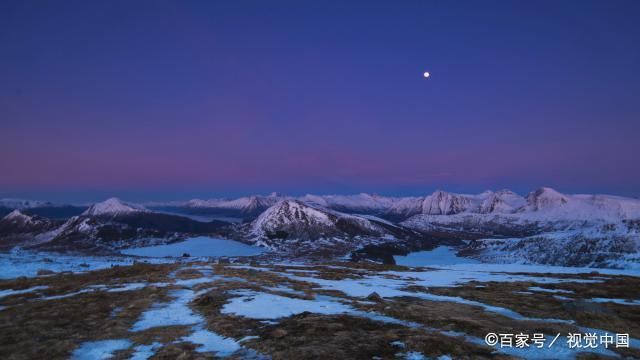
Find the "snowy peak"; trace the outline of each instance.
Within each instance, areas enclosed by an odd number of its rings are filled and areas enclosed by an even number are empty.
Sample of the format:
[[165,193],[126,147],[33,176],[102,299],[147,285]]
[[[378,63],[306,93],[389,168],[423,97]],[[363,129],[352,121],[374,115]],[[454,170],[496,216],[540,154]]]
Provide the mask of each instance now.
[[48,230],[55,225],[55,223],[45,218],[40,217],[36,215],[30,215],[22,213],[21,211],[16,209],[0,220],[0,235],[5,234],[31,233]]
[[451,215],[460,213],[470,209],[472,202],[471,197],[463,195],[449,193],[447,192],[438,190],[425,198],[422,204],[422,213],[429,215]]
[[483,193],[484,197],[479,204],[478,211],[480,214],[503,213],[512,213],[526,204],[526,200],[524,198],[509,190],[502,190],[497,192],[487,192]]
[[252,228],[251,233],[260,236],[274,234],[279,231],[287,231],[284,229],[294,229],[298,231],[303,230],[319,229],[333,226],[335,222],[329,214],[311,207],[297,200],[282,200],[265,211],[252,223]]
[[29,223],[32,221],[32,217],[24,214],[19,210],[17,209],[15,210],[14,210],[3,218],[2,221],[11,222],[16,222]]
[[90,216],[100,216],[107,215],[111,216],[144,212],[149,212],[144,208],[137,205],[132,205],[124,202],[117,198],[110,198],[103,202],[93,204],[81,215]]
[[[260,244],[275,248],[283,245],[282,240],[354,239],[359,237],[378,238],[387,236],[386,240],[393,239],[390,233],[379,223],[361,216],[351,215],[324,208],[312,206],[298,200],[287,199],[280,201],[265,211],[254,221],[249,225],[248,234],[249,238]],[[356,246],[357,241],[349,244]]]
[[530,211],[539,211],[549,209],[557,208],[563,206],[569,202],[569,198],[566,196],[551,188],[546,187],[542,187],[530,193],[526,197],[527,205]]
[[534,191],[523,197],[510,190],[488,191],[477,194],[461,194],[438,190],[429,195],[416,197],[388,197],[365,193],[350,195],[319,195],[309,194],[298,197],[285,196],[275,193],[265,196],[257,195],[231,199],[192,200],[182,205],[186,207],[208,209],[214,212],[219,211],[248,219],[254,219],[270,207],[283,200],[298,201],[303,204],[326,212],[335,211],[342,215],[351,214],[361,216],[372,215],[390,220],[402,221],[416,215],[447,217],[482,215],[489,217],[512,215],[527,220],[535,221],[568,220],[585,220],[598,219],[615,220],[640,218],[640,200],[608,195],[566,195],[548,187],[544,187]]
[[234,199],[214,199],[206,200],[194,199],[187,202],[184,205],[191,208],[216,209],[237,211],[243,214],[256,214],[263,211],[276,203],[284,197],[276,193],[273,193],[267,196],[262,196],[256,195]]
[[222,202],[217,205],[217,207],[237,210],[245,214],[249,214],[263,211],[269,207],[277,203],[281,198],[276,194],[272,194],[268,196],[256,196],[244,197],[233,200]]
[[361,193],[356,195],[326,195],[322,196],[312,195],[306,195],[298,199],[300,200],[309,203],[341,211],[363,213],[383,213],[391,207],[396,199],[377,195],[373,195],[365,193]]
[[198,199],[192,199],[183,204],[185,205],[183,206],[194,208],[200,208],[213,207],[220,203],[221,200],[217,199],[204,200]]

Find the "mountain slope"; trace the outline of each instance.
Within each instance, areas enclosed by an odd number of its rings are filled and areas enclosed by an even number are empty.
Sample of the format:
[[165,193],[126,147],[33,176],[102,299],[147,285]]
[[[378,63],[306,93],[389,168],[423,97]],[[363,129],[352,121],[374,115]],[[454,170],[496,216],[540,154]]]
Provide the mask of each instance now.
[[145,212],[149,212],[143,207],[138,205],[134,205],[126,203],[117,198],[110,198],[102,202],[91,205],[82,215],[87,216],[113,216]]
[[0,249],[6,249],[18,245],[27,243],[31,244],[39,242],[38,235],[51,231],[60,226],[61,222],[44,218],[36,215],[31,215],[25,214],[19,210],[14,210],[0,220]]
[[551,231],[520,238],[492,239],[482,239],[471,241],[468,245],[461,248],[461,254],[492,263],[521,263],[566,266],[618,268],[640,268],[640,220],[626,220],[617,224],[596,224],[574,229]]
[[71,218],[55,229],[39,234],[40,240],[33,244],[24,244],[45,250],[64,251],[90,251],[107,252],[122,248],[140,246],[152,243],[162,243],[174,241],[193,235],[203,235],[212,234],[229,223],[220,221],[200,222],[184,217],[153,212],[136,205],[128,204],[112,197],[104,202],[94,204],[82,214]]
[[309,205],[297,200],[282,200],[265,211],[255,220],[239,227],[238,234],[249,242],[280,251],[299,254],[304,253],[309,254],[322,253],[343,254],[369,244],[405,241],[411,240],[417,233],[380,220],[341,213],[334,210]]
[[29,215],[25,214],[19,210],[14,210],[0,220],[0,234],[12,234],[35,233],[49,230],[54,227],[55,227],[56,223],[48,219],[33,215]]
[[388,210],[398,199],[396,198],[377,195],[373,195],[365,193],[361,193],[356,195],[320,195],[322,196],[308,194],[296,199],[302,202],[326,208],[348,213],[371,214],[382,214]]

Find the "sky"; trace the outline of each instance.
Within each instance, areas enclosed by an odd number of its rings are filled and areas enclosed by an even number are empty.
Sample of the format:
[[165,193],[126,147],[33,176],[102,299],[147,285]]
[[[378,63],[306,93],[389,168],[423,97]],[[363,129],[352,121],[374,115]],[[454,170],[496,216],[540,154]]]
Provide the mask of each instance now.
[[428,194],[435,189],[468,192],[507,188],[523,193],[544,185],[569,193],[608,193],[640,197],[640,1],[597,1],[243,1],[33,1],[7,0],[0,2],[0,196],[60,200],[96,200],[113,195],[138,200],[225,196],[276,191],[289,194],[373,192],[392,195]]

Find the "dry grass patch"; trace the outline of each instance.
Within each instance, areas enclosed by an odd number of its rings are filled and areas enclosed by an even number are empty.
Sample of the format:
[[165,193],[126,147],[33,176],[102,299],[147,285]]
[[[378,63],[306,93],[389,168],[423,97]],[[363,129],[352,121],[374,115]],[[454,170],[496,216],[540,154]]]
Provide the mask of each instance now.
[[[440,295],[457,296],[491,305],[504,307],[529,317],[574,320],[582,326],[597,328],[619,333],[627,333],[636,338],[640,338],[640,306],[633,306],[611,303],[596,303],[587,300],[596,297],[614,298],[619,297],[636,299],[640,298],[640,279],[625,279],[608,280],[597,284],[577,283],[549,284],[544,285],[528,282],[495,282],[483,283],[484,287],[476,287],[477,283],[470,283],[464,286],[445,288],[429,288],[428,292]],[[532,291],[532,294],[518,294],[517,291],[524,291],[533,286],[554,289],[570,290],[575,293],[552,293]],[[563,300],[555,298],[554,295],[561,295],[565,297],[570,297],[574,300]],[[422,288],[414,287],[410,290],[417,290],[426,291]]]
[[165,300],[166,290],[157,288],[146,288],[135,292],[121,293],[109,293],[105,292],[80,294],[72,297],[46,301],[32,301],[0,311],[0,358],[33,359],[46,354],[49,359],[67,358],[75,348],[86,341],[129,337],[128,330],[138,318],[152,303]]
[[[260,339],[249,340],[245,344],[275,359],[371,359],[376,356],[391,360],[401,353],[417,351],[429,356],[449,354],[458,359],[475,359],[494,358],[488,348],[472,345],[462,340],[424,331],[419,329],[412,329],[397,325],[385,324],[347,315],[326,316],[308,313],[304,313],[281,320],[279,324],[264,327],[258,332]],[[403,349],[391,344],[395,341],[400,341],[407,345]]]

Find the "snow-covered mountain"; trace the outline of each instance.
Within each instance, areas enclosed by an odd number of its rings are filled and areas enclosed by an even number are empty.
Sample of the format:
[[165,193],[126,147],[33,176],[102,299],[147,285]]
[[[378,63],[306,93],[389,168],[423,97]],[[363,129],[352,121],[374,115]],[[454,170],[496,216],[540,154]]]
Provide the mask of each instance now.
[[310,204],[297,200],[288,199],[280,201],[265,211],[256,219],[250,223],[241,226],[240,232],[244,238],[255,244],[283,251],[300,253],[302,249],[306,253],[326,252],[337,253],[346,253],[366,245],[374,243],[383,243],[413,240],[419,234],[371,216],[366,217],[347,214]]
[[569,198],[566,196],[551,188],[546,187],[542,187],[528,194],[526,197],[527,206],[521,211],[542,211],[550,209],[555,209],[569,203]]
[[601,223],[587,224],[583,227],[544,232],[534,235],[517,238],[496,238],[480,239],[472,241],[462,248],[462,254],[490,263],[527,263],[566,266],[620,268],[640,268],[640,220],[626,220],[619,223]]
[[501,190],[497,192],[486,191],[488,192],[483,193],[485,196],[480,197],[481,201],[479,207],[477,208],[479,213],[483,214],[496,213],[511,213],[523,207],[526,203],[525,199],[517,194],[509,190]]
[[[111,251],[122,248],[139,246],[156,243],[164,243],[190,236],[214,234],[218,229],[229,224],[221,221],[200,222],[181,216],[153,212],[141,206],[124,202],[116,198],[110,198],[105,201],[93,204],[80,215],[74,216],[65,221],[54,221],[33,215],[26,215],[16,210],[0,221],[0,241],[14,245],[19,245],[25,247],[35,247],[46,250],[65,251]],[[9,233],[9,224],[15,228],[19,223],[30,230],[29,237],[23,236],[19,239]],[[48,226],[35,226],[42,223]]]
[[7,233],[31,233],[40,231],[52,227],[53,222],[45,218],[34,215],[28,215],[16,209],[1,219],[0,220],[0,233],[6,234]]
[[306,238],[322,236],[331,236],[337,232],[336,222],[337,218],[325,212],[316,209],[295,200],[282,200],[262,213],[251,225],[251,235],[257,237],[263,237],[274,238],[278,237],[285,238],[289,237],[300,238]]
[[40,241],[40,235],[55,230],[62,222],[53,220],[34,215],[25,214],[20,210],[16,209],[1,219],[0,220],[0,249],[10,248],[14,246],[26,243],[32,244]]
[[[424,233],[445,234],[474,240],[466,249],[467,253],[485,261],[518,261],[559,265],[588,266],[609,266],[633,259],[640,262],[640,234],[638,230],[640,221],[640,200],[606,195],[573,195],[563,194],[551,188],[540,188],[523,197],[508,191],[493,193],[487,192],[474,196],[466,196],[466,200],[455,202],[444,196],[440,196],[444,201],[439,203],[440,207],[423,208],[422,212],[402,221],[401,225]],[[438,214],[437,210],[450,208],[459,203],[465,204],[464,210],[446,215]]]
[[148,212],[148,210],[143,207],[139,205],[135,205],[126,203],[117,198],[110,198],[102,202],[96,203],[90,206],[82,215],[87,216],[111,216],[129,214],[144,212]]
[[438,190],[431,194],[424,197],[413,197],[400,199],[391,206],[386,213],[387,216],[397,219],[405,219],[417,214],[432,215],[453,215],[463,213],[487,213],[507,211],[513,211],[512,207],[521,199],[524,205],[524,199],[512,192],[505,190],[497,192],[487,191],[477,195],[459,194]]
[[281,196],[275,193],[265,197],[263,196],[256,196],[244,197],[237,199],[232,200],[224,201],[218,204],[217,207],[228,209],[234,209],[246,214],[254,213],[258,212],[259,213],[265,210],[276,203],[281,200]]
[[365,235],[378,236],[385,233],[385,229],[364,218],[340,213],[317,207],[313,207],[298,200],[281,200],[262,213],[259,217],[250,224],[250,236],[257,239],[308,239],[329,238],[335,236],[348,236]]
[[[188,235],[205,234],[220,236],[298,253],[323,251],[329,249],[335,254],[371,246],[386,246],[391,243],[394,248],[412,251],[439,243],[462,246],[471,256],[490,261],[518,257],[530,262],[555,263],[564,261],[573,264],[611,264],[622,258],[640,260],[640,231],[640,200],[608,195],[563,194],[551,188],[543,187],[522,196],[508,190],[488,191],[478,194],[458,194],[439,190],[425,196],[407,197],[387,197],[362,193],[355,195],[305,195],[297,198],[277,194],[248,196],[235,199],[192,200],[187,202],[163,204],[175,208],[163,213],[154,211],[162,203],[154,203],[151,209],[112,198],[92,205],[81,214],[71,218],[63,224],[56,222],[39,228],[33,224],[43,221],[32,213],[36,207],[15,211],[0,222],[0,240],[10,239],[4,243],[13,243],[17,238],[10,230],[23,225],[24,233],[35,238],[26,243],[52,249],[111,249],[137,245],[149,239],[172,241]],[[198,211],[244,219],[243,223],[231,224],[219,221],[197,221],[174,213]]]
[[376,214],[381,214],[388,210],[399,198],[387,197],[374,194],[361,193],[356,195],[314,195],[308,194],[296,199],[302,202],[336,210],[351,213]]
[[437,222],[450,223],[462,218],[477,217],[487,219],[495,219],[495,215],[504,216],[511,219],[519,219],[523,221],[549,221],[582,220],[600,220],[615,221],[640,218],[640,200],[606,195],[574,195],[562,194],[555,190],[547,187],[543,187],[532,192],[524,197],[520,196],[509,190],[504,190],[496,192],[487,191],[477,195],[454,194],[441,191],[437,191],[423,198],[406,198],[396,202],[386,214],[393,215],[401,215],[408,218],[414,215],[421,215],[430,222]]
[[174,202],[165,204],[154,203],[153,208],[163,208],[182,209],[185,213],[206,214],[215,214],[232,216],[236,216],[244,218],[254,218],[268,208],[273,205],[284,197],[276,193],[273,193],[267,196],[255,195],[233,199],[207,199],[209,200],[193,199],[180,204]]

